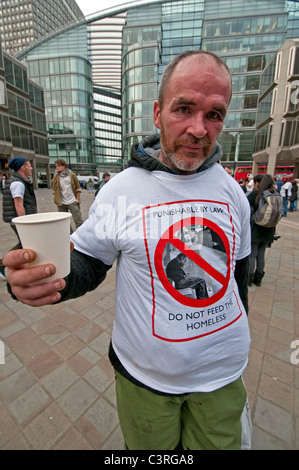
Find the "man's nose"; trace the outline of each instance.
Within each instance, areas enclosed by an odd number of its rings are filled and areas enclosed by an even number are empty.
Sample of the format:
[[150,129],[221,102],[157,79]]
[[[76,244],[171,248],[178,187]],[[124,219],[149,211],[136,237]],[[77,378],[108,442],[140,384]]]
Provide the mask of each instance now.
[[205,119],[202,113],[196,113],[190,118],[190,122],[187,131],[190,135],[191,134],[197,138],[203,138],[207,133],[207,131],[205,123]]

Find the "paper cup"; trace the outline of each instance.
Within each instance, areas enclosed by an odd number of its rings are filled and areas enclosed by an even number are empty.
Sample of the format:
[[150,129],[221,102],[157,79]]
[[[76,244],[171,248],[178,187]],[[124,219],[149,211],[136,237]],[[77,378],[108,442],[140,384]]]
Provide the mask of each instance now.
[[70,222],[71,214],[63,212],[49,212],[45,213],[34,214],[17,217],[11,220],[16,226],[23,248],[28,248],[34,250],[36,254],[36,259],[29,265],[33,266],[51,263],[55,265],[56,269],[55,275],[40,282],[47,282],[54,279],[63,278],[69,274],[70,270]]

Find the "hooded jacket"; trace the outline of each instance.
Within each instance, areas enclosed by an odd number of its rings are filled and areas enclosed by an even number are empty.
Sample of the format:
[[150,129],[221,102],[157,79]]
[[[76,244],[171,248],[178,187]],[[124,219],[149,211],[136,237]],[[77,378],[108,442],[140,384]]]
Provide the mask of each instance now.
[[[62,196],[60,184],[60,178],[63,177],[56,173],[53,179],[53,183],[54,203],[58,206],[62,206]],[[76,194],[79,190],[81,193],[81,189],[79,181],[76,175],[76,174],[71,171],[69,171],[71,186],[74,196],[76,199]]]
[[[169,173],[176,174],[174,170],[165,165],[159,158],[160,150],[160,139],[159,135],[155,135],[144,138],[140,143],[138,143],[132,146],[131,152],[129,166],[141,167],[149,171],[164,171]],[[220,161],[223,154],[220,146],[217,141],[211,154],[198,169],[197,171],[200,172],[204,171],[215,163]]]

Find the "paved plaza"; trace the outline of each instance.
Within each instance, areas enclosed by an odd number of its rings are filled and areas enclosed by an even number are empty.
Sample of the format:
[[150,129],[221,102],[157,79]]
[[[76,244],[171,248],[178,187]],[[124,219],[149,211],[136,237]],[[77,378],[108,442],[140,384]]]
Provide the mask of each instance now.
[[[6,289],[6,283],[0,279],[0,347],[5,346],[4,364],[0,364],[0,449],[25,449],[47,450],[90,449],[123,450],[123,442],[118,420],[114,388],[114,374],[107,355],[114,317],[115,265],[109,272],[103,284],[83,297],[56,305],[34,308],[22,304],[12,299]],[[266,273],[261,287],[249,287],[250,312],[249,317],[252,341],[248,367],[245,372],[244,379],[252,412],[253,429],[252,446],[254,450],[299,450],[299,209],[280,221],[276,233],[282,237],[267,250]],[[9,226],[0,218],[0,257],[16,243],[16,238]],[[37,189],[38,212],[56,211],[51,189]],[[82,211],[85,219],[94,196],[84,190],[82,196]],[[0,204],[2,209],[2,194]]]

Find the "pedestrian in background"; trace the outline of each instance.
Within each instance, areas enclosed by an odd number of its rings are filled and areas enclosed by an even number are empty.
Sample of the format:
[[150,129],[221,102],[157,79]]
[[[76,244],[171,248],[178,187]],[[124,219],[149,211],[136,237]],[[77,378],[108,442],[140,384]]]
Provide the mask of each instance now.
[[[32,182],[29,178],[30,178],[32,171],[32,167],[29,160],[28,160],[23,157],[14,157],[8,164],[9,168],[15,172],[12,175],[6,183],[3,195],[3,220],[8,223],[18,238],[18,242],[11,250],[22,248],[16,227],[12,222],[12,219],[19,216],[33,214],[37,212],[36,200]],[[1,259],[0,261],[0,277],[5,280],[5,275],[4,266]]]
[[239,181],[239,184],[242,189],[244,192],[245,193],[247,193],[247,188],[246,183],[242,177]]
[[80,206],[81,187],[77,176],[69,169],[66,161],[62,159],[57,159],[55,163],[57,173],[55,175],[53,179],[53,184],[54,202],[57,206],[59,212],[71,212],[76,228],[78,228],[83,222]]
[[285,182],[281,187],[280,193],[283,198],[282,215],[283,217],[287,217],[289,198],[290,200],[291,194],[292,186],[290,177],[286,177]]
[[248,175],[248,181],[246,182],[247,192],[247,197],[252,190],[253,190],[254,184],[254,179],[253,175],[249,174],[251,175]]
[[[289,208],[289,212],[291,212],[295,211],[297,207],[298,189],[297,183],[295,179],[291,181],[292,186],[291,191],[291,195],[289,199],[290,203]],[[295,204],[296,202],[296,206]]]
[[93,194],[94,190],[94,183],[92,179],[90,177],[87,184],[88,188],[89,194]]
[[282,187],[284,183],[281,176],[278,176],[276,179],[276,184],[277,190],[280,194],[281,187]]
[[1,185],[1,189],[3,195],[4,191],[7,177],[6,179],[6,175],[3,174],[2,176]]
[[110,174],[108,172],[104,172],[102,178],[102,180],[98,188],[95,193],[95,198],[99,192],[103,187],[110,179]]
[[[258,225],[252,220],[251,235],[251,252],[249,260],[249,287],[253,282],[256,286],[260,286],[265,273],[264,271],[265,265],[265,254],[267,246],[274,241],[275,227],[271,227],[269,228]],[[260,200],[263,195],[263,191],[268,190],[274,193],[276,190],[274,180],[270,174],[263,175],[259,174],[254,177],[254,188],[248,196],[248,200],[252,209],[253,214],[258,209]]]

